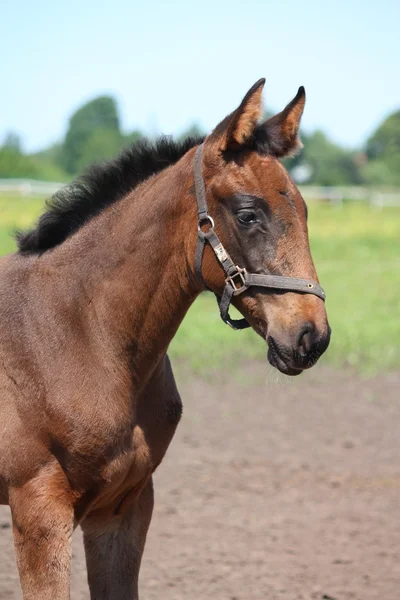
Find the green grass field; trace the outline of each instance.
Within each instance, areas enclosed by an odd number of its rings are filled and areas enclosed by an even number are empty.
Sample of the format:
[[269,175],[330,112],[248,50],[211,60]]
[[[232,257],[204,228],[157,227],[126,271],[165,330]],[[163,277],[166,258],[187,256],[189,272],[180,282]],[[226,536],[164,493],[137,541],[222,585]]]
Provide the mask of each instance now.
[[[322,361],[339,365],[350,365],[365,373],[398,368],[400,363],[400,210],[395,208],[378,211],[361,204],[349,204],[341,208],[311,204],[309,208],[309,224],[311,245],[320,280],[327,293],[327,309],[333,332],[331,344]],[[172,344],[170,354],[178,361],[189,361],[192,368],[199,372],[208,372],[221,368],[239,369],[241,362],[266,356],[266,344],[251,330],[235,332],[221,322],[214,298],[208,294],[203,294],[194,304]],[[15,229],[28,227],[39,215],[43,206],[43,200],[24,198],[0,198],[0,253],[4,254],[15,249],[12,233]]]

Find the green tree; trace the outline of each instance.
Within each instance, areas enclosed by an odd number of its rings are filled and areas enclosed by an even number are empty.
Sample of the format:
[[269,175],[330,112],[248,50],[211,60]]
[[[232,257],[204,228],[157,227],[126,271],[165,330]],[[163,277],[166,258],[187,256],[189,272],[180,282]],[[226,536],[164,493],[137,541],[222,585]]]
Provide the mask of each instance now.
[[3,146],[0,150],[0,178],[37,178],[38,174],[38,170],[35,161],[32,157],[23,155],[19,150]]
[[42,161],[50,163],[53,163],[57,165],[61,165],[62,161],[63,143],[59,142],[53,144],[41,151],[34,153],[33,155],[38,161]]
[[[88,164],[101,158],[111,157],[115,152],[117,146],[116,139],[121,145],[122,139],[116,102],[114,98],[107,96],[101,96],[85,104],[72,115],[61,153],[61,165],[69,174],[75,174]],[[95,145],[96,139],[100,142],[101,148],[96,150]],[[102,133],[95,133],[98,129]]]
[[88,165],[108,159],[117,155],[121,148],[122,141],[120,133],[114,130],[103,128],[97,128],[92,131],[81,148],[80,154],[76,162],[75,167],[77,172],[80,172],[85,169]]
[[365,179],[372,184],[377,184],[400,185],[400,110],[395,112],[385,119],[368,140],[366,146],[366,151],[368,163],[364,168]]
[[130,132],[130,133],[122,135],[122,140],[123,144],[125,147],[130,146],[134,144],[141,139],[145,137],[141,131],[137,130],[134,130]]
[[2,146],[0,148],[0,178],[11,178],[36,177],[37,171],[35,161],[31,158],[23,155],[21,151],[21,141],[19,136],[13,132],[10,132],[5,135]]
[[196,138],[197,137],[201,137],[205,135],[205,133],[201,126],[196,123],[193,123],[178,136],[178,140],[183,141],[187,138],[190,137]]
[[56,143],[41,151],[31,155],[37,166],[37,177],[42,180],[62,182],[68,181],[71,178],[61,166],[62,162],[61,158],[63,145],[60,143]]
[[310,135],[302,135],[304,149],[294,162],[294,167],[304,163],[311,168],[311,176],[309,183],[326,186],[343,185],[355,185],[361,183],[362,179],[359,165],[356,159],[356,153],[344,149],[328,139],[326,135],[321,131],[316,131]]
[[21,147],[22,147],[21,140],[20,136],[16,133],[11,131],[7,133],[4,139],[3,144],[3,148],[7,148],[11,150],[14,150],[20,153],[22,152]]

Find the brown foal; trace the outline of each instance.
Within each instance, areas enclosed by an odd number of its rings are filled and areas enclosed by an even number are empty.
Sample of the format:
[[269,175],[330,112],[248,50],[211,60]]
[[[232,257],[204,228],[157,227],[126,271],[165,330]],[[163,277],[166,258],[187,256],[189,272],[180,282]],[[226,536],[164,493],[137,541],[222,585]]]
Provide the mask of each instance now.
[[[198,225],[193,169],[197,143],[193,140],[179,146],[165,140],[154,146],[135,146],[110,164],[92,170],[55,196],[34,230],[19,236],[19,251],[0,261],[0,502],[11,506],[16,555],[24,600],[68,600],[71,534],[78,524],[83,530],[91,598],[98,600],[132,600],[138,598],[138,573],[153,506],[152,473],[161,462],[181,417],[181,403],[166,351],[191,303],[206,287],[221,296],[226,277],[210,245],[205,247],[200,278],[193,269]],[[254,273],[266,273],[318,281],[309,248],[304,200],[279,159],[295,151],[299,144],[298,129],[305,102],[304,88],[280,114],[260,124],[262,79],[246,95],[239,108],[223,120],[204,141],[202,163],[208,209],[224,247],[236,264]],[[251,287],[232,301],[254,329],[268,342],[270,363],[292,376],[313,365],[328,345],[330,333],[323,300],[314,294]]]

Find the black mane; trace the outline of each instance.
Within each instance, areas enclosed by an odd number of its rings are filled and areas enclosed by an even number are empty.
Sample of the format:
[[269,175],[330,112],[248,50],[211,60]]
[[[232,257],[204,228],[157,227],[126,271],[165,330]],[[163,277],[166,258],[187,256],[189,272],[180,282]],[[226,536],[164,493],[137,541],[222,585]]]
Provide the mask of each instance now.
[[178,161],[189,149],[202,142],[202,138],[188,138],[182,142],[175,142],[170,138],[162,137],[154,144],[142,139],[127,149],[123,150],[116,159],[102,164],[92,166],[88,171],[60,190],[46,202],[46,212],[41,215],[35,228],[29,231],[16,234],[19,251],[24,254],[41,253],[60,244],[92,218],[108,206],[118,201],[140,183]]

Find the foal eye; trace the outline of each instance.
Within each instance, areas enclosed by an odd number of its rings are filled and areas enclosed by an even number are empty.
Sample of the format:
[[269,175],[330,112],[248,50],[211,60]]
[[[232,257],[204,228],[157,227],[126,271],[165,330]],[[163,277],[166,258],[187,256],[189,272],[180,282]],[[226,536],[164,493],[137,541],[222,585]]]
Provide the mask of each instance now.
[[254,211],[246,210],[244,210],[237,213],[237,217],[240,223],[244,224],[245,225],[249,225],[253,224],[257,222],[257,217]]

